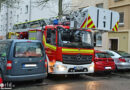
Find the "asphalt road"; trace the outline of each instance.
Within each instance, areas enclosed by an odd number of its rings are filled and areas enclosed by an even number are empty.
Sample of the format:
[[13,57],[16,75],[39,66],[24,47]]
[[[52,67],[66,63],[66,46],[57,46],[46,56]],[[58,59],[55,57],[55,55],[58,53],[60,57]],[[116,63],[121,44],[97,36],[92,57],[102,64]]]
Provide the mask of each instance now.
[[78,77],[76,76],[58,76],[54,78],[53,76],[53,78],[45,79],[43,83],[39,83],[35,81],[21,82],[17,82],[13,83],[15,86],[14,90],[130,90],[130,72],[128,69],[127,71],[123,71],[115,72],[111,74],[106,75],[104,74],[85,75],[82,75]]

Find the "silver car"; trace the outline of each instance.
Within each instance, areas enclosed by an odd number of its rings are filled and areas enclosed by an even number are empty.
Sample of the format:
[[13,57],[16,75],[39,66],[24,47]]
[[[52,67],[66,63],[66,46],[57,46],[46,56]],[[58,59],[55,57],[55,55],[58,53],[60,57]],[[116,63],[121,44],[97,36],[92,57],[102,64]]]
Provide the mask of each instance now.
[[113,58],[116,65],[116,68],[119,69],[130,69],[130,54],[127,53],[123,51],[117,51],[105,50],[101,50],[104,51],[111,55],[112,59]]

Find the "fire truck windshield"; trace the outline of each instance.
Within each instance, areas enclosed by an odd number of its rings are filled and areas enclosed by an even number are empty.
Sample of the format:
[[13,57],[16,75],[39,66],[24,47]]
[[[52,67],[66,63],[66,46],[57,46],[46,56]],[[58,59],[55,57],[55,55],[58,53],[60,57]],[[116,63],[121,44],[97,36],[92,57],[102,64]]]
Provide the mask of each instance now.
[[59,36],[60,34],[59,38],[60,36],[60,40],[59,40],[62,47],[66,47],[79,48],[93,48],[92,39],[92,33],[87,31],[79,30],[75,30],[63,29],[65,30],[60,30],[61,35],[60,33]]

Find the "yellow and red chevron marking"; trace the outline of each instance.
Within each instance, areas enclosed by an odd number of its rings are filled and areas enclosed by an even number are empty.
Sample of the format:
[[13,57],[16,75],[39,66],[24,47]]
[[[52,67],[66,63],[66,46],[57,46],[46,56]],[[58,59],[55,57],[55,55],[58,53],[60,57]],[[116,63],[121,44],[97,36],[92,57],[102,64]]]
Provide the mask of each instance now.
[[117,32],[118,30],[119,20],[115,25],[113,29],[111,30]]
[[91,18],[89,14],[88,16],[87,27],[88,28],[92,28],[96,29],[96,27]]
[[81,28],[85,28],[87,25],[87,18],[86,18],[81,26]]

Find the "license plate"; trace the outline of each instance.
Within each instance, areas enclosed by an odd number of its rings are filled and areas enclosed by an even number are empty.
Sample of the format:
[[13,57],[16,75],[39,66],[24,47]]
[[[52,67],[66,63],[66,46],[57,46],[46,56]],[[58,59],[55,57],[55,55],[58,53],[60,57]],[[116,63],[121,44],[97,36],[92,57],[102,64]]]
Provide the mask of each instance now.
[[76,70],[82,70],[84,68],[81,66],[77,66],[73,68]]
[[105,67],[105,69],[113,69],[110,67]]
[[24,64],[23,67],[37,67],[37,64]]

